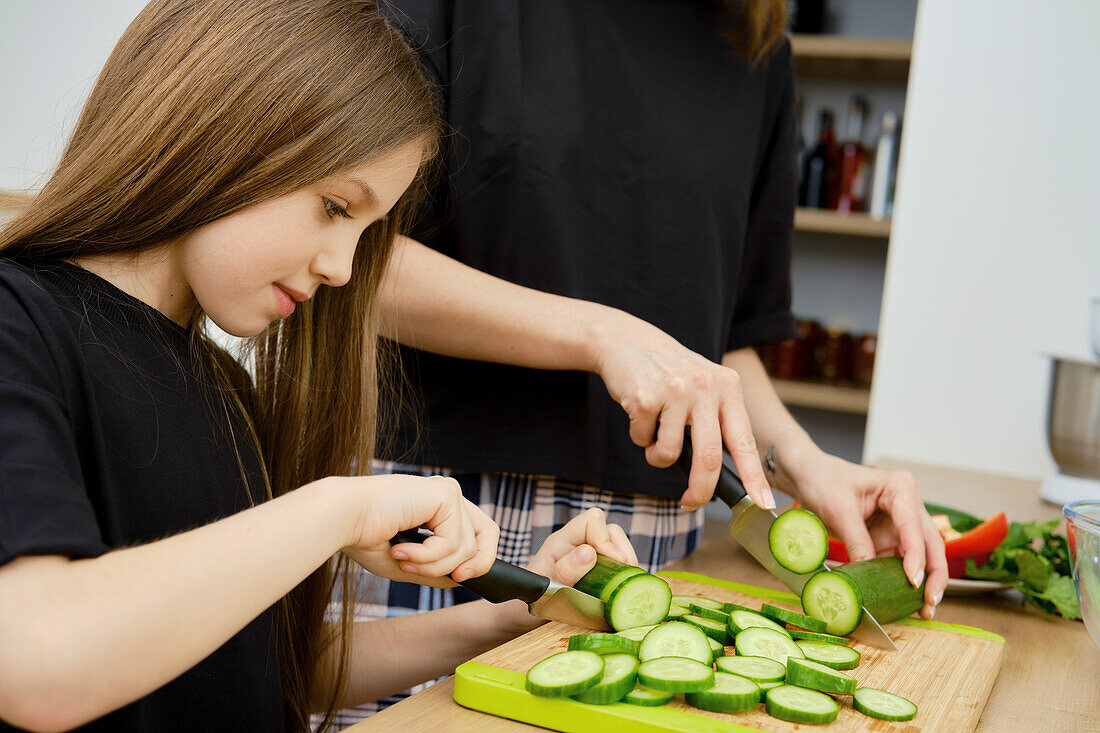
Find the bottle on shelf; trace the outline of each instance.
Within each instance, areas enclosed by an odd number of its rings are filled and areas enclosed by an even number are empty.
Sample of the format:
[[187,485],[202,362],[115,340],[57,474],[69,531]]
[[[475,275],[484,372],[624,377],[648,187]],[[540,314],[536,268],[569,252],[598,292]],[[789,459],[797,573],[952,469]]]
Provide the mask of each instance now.
[[868,184],[867,175],[867,165],[870,157],[869,152],[862,142],[864,120],[868,110],[868,103],[866,97],[859,95],[854,95],[850,106],[847,136],[841,147],[841,155],[840,178],[834,208],[842,213],[865,211]]
[[825,106],[819,111],[818,122],[818,139],[814,149],[804,158],[798,205],[811,208],[830,208],[830,201],[836,188],[836,180],[839,172],[840,150],[835,138],[834,125],[835,116],[833,110]]
[[892,111],[883,114],[881,125],[882,131],[876,151],[870,202],[870,216],[875,219],[883,219],[890,215],[892,207],[892,197],[893,181],[896,174],[897,155],[897,117]]

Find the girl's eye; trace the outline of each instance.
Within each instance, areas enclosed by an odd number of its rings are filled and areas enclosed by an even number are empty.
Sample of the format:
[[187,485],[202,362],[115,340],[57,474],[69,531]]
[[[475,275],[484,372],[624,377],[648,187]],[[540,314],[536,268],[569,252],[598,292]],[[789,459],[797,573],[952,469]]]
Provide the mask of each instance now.
[[328,218],[331,219],[335,216],[339,216],[343,218],[349,219],[353,218],[344,207],[342,207],[326,197],[321,196],[325,213]]

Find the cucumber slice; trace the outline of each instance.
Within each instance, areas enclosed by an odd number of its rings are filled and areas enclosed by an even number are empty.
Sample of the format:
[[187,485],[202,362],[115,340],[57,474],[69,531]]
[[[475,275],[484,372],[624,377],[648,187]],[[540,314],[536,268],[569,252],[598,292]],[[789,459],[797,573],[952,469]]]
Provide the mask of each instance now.
[[608,704],[617,702],[635,687],[638,660],[631,654],[618,653],[604,656],[604,672],[599,682],[594,686],[580,693],[573,695],[573,698],[581,702],[591,704]]
[[803,588],[801,600],[804,611],[810,616],[825,622],[827,633],[844,637],[858,626],[861,617],[863,601],[861,589],[846,576],[833,572],[824,571],[812,576]]
[[723,604],[723,610],[728,614],[730,614],[734,611],[745,611],[753,613],[760,613],[759,609],[754,609],[735,603],[730,602]]
[[768,657],[746,656],[724,656],[716,660],[717,670],[724,672],[741,676],[758,683],[767,682],[778,682],[785,679],[786,671],[786,666]]
[[665,620],[675,620],[687,615],[691,615],[691,610],[687,607],[676,605],[674,602],[670,607]]
[[687,703],[697,708],[713,712],[726,713],[738,712],[750,709],[760,701],[761,690],[755,683],[748,679],[735,675],[716,671],[714,675],[714,684],[706,690],[686,693],[685,698]]
[[853,677],[822,664],[806,659],[788,659],[786,680],[788,684],[832,693],[847,694],[853,693],[856,689],[857,682]]
[[701,617],[717,621],[723,624],[728,624],[729,614],[724,611],[711,608],[694,602],[690,607],[691,613]]
[[658,626],[645,635],[639,648],[638,657],[642,662],[662,657],[684,657],[709,665],[711,661],[711,648],[706,636],[697,626],[679,621],[673,621]]
[[647,687],[637,682],[635,687],[622,698],[622,702],[635,705],[649,707],[654,707],[664,705],[674,697],[674,693],[655,690]]
[[789,509],[774,520],[769,531],[768,541],[770,550],[778,563],[786,569],[799,574],[810,573],[820,568],[828,552],[828,535],[822,522],[812,513],[804,509]]
[[636,627],[622,630],[616,633],[616,635],[639,642],[648,634],[647,633],[661,624],[653,624],[655,625]]
[[724,644],[709,636],[708,635],[707,640],[711,648],[712,653],[711,658],[712,662],[718,658],[722,657],[725,652],[725,648]]
[[636,656],[641,641],[616,634],[608,633],[589,633],[574,635],[569,638],[567,649],[571,651],[576,650],[590,651],[600,654],[608,654],[625,652]]
[[846,645],[851,644],[852,640],[847,637],[833,635],[825,633],[819,633],[794,629],[787,629],[788,633],[794,640],[808,640],[838,645]]
[[689,607],[694,604],[722,611],[723,603],[706,597],[685,595],[677,595],[673,597],[673,603],[684,606]]
[[627,577],[612,591],[606,603],[605,618],[614,630],[619,631],[624,629],[655,624],[665,619],[670,608],[671,591],[666,581],[648,572]]
[[578,581],[573,585],[576,589],[607,602],[612,591],[628,578],[646,572],[644,569],[624,564],[602,555],[597,554],[596,565]]
[[702,617],[693,614],[679,619],[683,622],[689,623],[699,628],[709,637],[714,639],[724,644],[729,638],[729,634],[725,623]]
[[604,673],[604,661],[601,656],[589,651],[566,651],[551,656],[533,665],[527,673],[525,687],[532,694],[543,696],[565,696],[577,694],[598,684]]
[[770,604],[763,604],[760,613],[772,619],[781,624],[786,623],[813,632],[821,633],[826,631],[827,624],[821,620]]
[[803,651],[806,659],[820,663],[837,670],[844,670],[853,669],[858,666],[861,658],[860,652],[850,647],[824,642],[803,640],[805,641],[796,641],[796,645]]
[[797,646],[789,636],[768,628],[755,627],[746,629],[738,634],[735,640],[736,654],[742,656],[761,656],[774,660],[786,666],[788,658],[792,657],[800,659],[805,656],[801,649]]
[[736,635],[749,628],[758,627],[771,629],[790,638],[790,635],[785,628],[769,618],[758,613],[754,612],[735,610],[730,614],[729,629],[731,635]]
[[783,685],[767,690],[766,697],[766,712],[773,717],[793,723],[818,724],[830,723],[836,719],[840,706],[826,694],[790,685]]
[[644,661],[638,666],[637,679],[644,685],[660,691],[679,693],[695,692],[707,689],[714,684],[714,671],[710,666],[696,660],[682,657],[669,656]]
[[853,704],[856,710],[870,717],[890,721],[909,721],[917,715],[918,706],[907,699],[898,695],[874,688],[861,687],[853,693]]
[[762,695],[762,699],[766,694],[768,690],[773,689],[777,687],[783,686],[785,682],[778,681],[776,682],[757,682],[758,687],[760,687]]

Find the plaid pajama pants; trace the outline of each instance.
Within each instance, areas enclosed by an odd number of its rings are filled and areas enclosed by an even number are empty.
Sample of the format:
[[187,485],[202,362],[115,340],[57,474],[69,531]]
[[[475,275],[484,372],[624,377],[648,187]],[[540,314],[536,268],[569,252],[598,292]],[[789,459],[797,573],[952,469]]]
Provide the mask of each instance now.
[[[480,506],[500,527],[498,558],[514,564],[525,565],[551,533],[559,529],[575,516],[592,507],[604,509],[608,522],[622,525],[636,552],[641,566],[653,572],[688,555],[699,546],[703,532],[704,512],[683,513],[678,499],[641,495],[615,494],[587,485],[546,476],[490,472],[457,472],[443,468],[381,462],[375,462],[374,474],[402,473],[417,475],[448,475],[458,481],[466,498]],[[475,595],[464,588],[442,589],[389,581],[364,572],[359,581],[364,595],[356,605],[356,622],[429,611],[476,599]],[[433,681],[376,702],[338,712],[335,722],[336,729],[350,725],[431,685]]]

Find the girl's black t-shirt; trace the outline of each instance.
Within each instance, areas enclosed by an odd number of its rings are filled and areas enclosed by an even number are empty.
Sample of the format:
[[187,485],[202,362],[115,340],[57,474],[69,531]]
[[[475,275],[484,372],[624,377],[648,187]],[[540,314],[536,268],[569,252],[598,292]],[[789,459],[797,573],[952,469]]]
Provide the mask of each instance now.
[[[220,396],[196,367],[186,331],[155,310],[74,264],[29,264],[0,259],[0,566],[27,555],[61,555],[73,558],[93,558],[115,549],[148,543],[217,521],[264,499],[258,461],[239,424],[228,425],[219,415]],[[145,697],[79,729],[93,731],[284,730],[284,723],[274,610],[268,609],[199,664]],[[247,480],[243,476],[230,433],[236,434]],[[166,622],[163,631],[166,643],[175,629]],[[0,730],[15,730],[0,720]]]
[[[558,0],[391,0],[382,7],[415,46],[438,83],[448,124],[446,170],[417,239],[481,271],[527,287],[614,306],[657,326],[694,351],[718,362],[726,351],[792,336],[790,254],[796,191],[796,118],[790,48],[786,41],[758,67],[751,68],[720,35],[730,22],[713,0]],[[422,397],[423,411],[400,425],[392,457],[459,469],[547,474],[600,486],[616,492],[680,497],[687,483],[677,469],[653,469],[629,437],[627,414],[612,400],[599,376],[576,372],[531,370],[403,350],[403,364]]]

